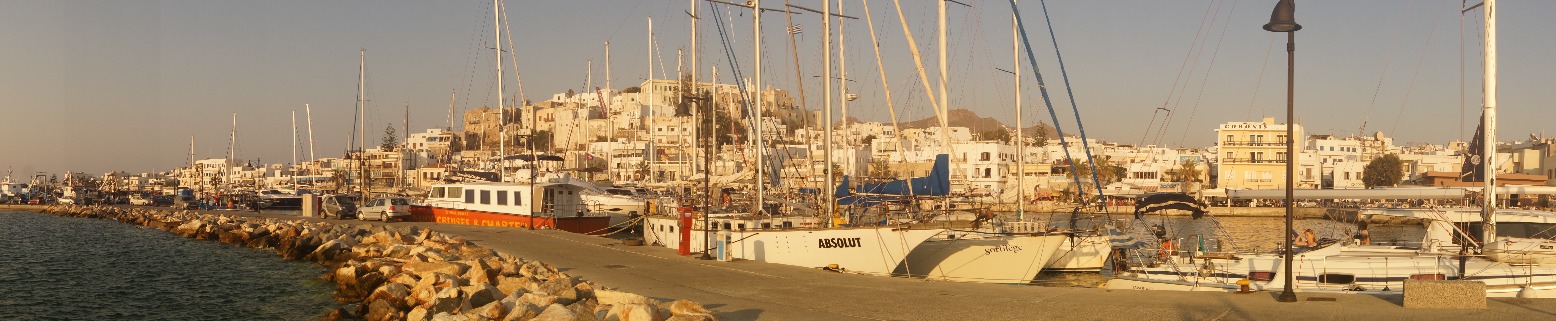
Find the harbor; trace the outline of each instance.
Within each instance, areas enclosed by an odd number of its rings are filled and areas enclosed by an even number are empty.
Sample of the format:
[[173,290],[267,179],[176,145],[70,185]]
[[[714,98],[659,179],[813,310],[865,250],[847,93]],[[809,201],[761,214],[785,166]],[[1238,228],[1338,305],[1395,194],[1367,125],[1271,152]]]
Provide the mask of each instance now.
[[[753,0],[510,1],[314,3],[282,0],[262,3],[21,2],[0,15],[0,38],[13,39],[16,56],[1,59],[0,94],[9,151],[0,154],[0,214],[19,258],[0,266],[1,312],[14,305],[21,320],[73,315],[102,318],[295,319],[413,321],[1026,320],[1542,319],[1556,317],[1556,146],[1539,86],[1556,82],[1548,36],[1556,3],[1370,1],[1352,4],[1275,0],[1240,9],[1237,1],[1159,2]],[[100,286],[67,275],[105,275]],[[204,291],[228,275],[232,287]],[[49,308],[39,301],[85,300]]]
[[[673,298],[699,302],[726,320],[935,320],[958,319],[1084,319],[1117,320],[1140,319],[1207,320],[1333,319],[1461,319],[1465,320],[1542,319],[1556,312],[1556,300],[1503,298],[1488,299],[1485,309],[1412,309],[1401,307],[1401,297],[1354,294],[1316,294],[1294,305],[1275,302],[1268,291],[1250,294],[1190,292],[1168,292],[1069,287],[1020,286],[875,277],[772,264],[699,260],[675,254],[671,249],[643,246],[625,246],[618,240],[552,230],[533,230],[410,222],[389,223],[398,228],[416,226],[459,237],[508,255],[540,261],[581,279],[661,300]],[[337,221],[277,214],[217,210],[207,214],[234,215],[262,219],[328,222]],[[7,210],[42,210],[46,208],[5,206]]]

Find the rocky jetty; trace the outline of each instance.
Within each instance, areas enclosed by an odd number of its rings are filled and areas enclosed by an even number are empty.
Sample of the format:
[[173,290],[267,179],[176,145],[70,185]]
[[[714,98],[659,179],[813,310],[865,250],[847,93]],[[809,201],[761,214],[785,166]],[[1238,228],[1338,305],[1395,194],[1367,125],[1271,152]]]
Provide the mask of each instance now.
[[336,296],[341,305],[325,318],[335,320],[554,320],[653,321],[719,320],[717,316],[699,303],[683,300],[667,302],[631,293],[617,291],[567,274],[542,262],[509,256],[477,245],[465,239],[420,228],[397,229],[386,226],[354,225],[205,214],[192,211],[168,211],[155,209],[65,205],[48,207],[41,212],[62,216],[105,219],[167,231],[184,237],[273,250],[286,259],[312,261],[330,267],[323,277],[337,285]]

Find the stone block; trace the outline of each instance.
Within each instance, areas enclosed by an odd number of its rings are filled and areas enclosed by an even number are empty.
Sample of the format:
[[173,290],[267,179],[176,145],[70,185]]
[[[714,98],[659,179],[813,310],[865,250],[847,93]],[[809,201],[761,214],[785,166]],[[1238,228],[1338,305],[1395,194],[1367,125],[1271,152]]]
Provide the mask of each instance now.
[[1403,294],[1403,305],[1407,308],[1475,309],[1486,309],[1486,286],[1483,282],[1477,281],[1447,280],[1405,280]]

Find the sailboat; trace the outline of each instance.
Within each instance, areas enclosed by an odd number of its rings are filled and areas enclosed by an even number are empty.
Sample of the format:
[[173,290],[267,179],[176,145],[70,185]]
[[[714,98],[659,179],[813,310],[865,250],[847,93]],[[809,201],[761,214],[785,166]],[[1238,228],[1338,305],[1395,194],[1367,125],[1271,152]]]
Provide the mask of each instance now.
[[[1283,273],[1293,273],[1296,291],[1389,294],[1404,290],[1405,280],[1467,280],[1484,282],[1487,297],[1551,297],[1556,294],[1556,229],[1556,212],[1529,210],[1497,210],[1496,195],[1506,193],[1552,193],[1528,187],[1496,187],[1496,56],[1495,0],[1487,0],[1480,6],[1485,16],[1484,112],[1476,141],[1466,162],[1467,176],[1482,176],[1481,207],[1440,208],[1432,207],[1400,208],[1363,208],[1357,214],[1360,219],[1410,218],[1421,222],[1426,232],[1420,239],[1400,244],[1369,244],[1365,237],[1351,240],[1319,240],[1316,245],[1295,253],[1293,271],[1284,271],[1280,253],[1199,253],[1161,249],[1134,249],[1105,287],[1121,289],[1211,291],[1236,291],[1243,282],[1255,290],[1279,289],[1285,287]],[[1425,189],[1294,191],[1298,199],[1338,198],[1345,199],[1441,199],[1462,200],[1471,196],[1472,188],[1433,188]],[[1276,197],[1253,192],[1252,197]]]

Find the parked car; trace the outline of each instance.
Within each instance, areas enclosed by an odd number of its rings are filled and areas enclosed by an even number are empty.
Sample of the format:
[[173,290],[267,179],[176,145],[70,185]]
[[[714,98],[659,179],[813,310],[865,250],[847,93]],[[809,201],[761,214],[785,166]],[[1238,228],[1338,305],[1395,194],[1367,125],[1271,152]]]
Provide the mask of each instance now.
[[406,198],[392,197],[374,199],[358,209],[357,218],[361,220],[375,219],[387,222],[393,219],[400,219],[402,220],[410,215],[410,206],[409,202]]
[[70,197],[66,197],[58,198],[57,203],[63,205],[71,205],[76,203],[74,197]]
[[178,209],[193,209],[197,210],[200,209],[199,202],[195,197],[187,195],[181,195],[176,198],[173,203],[171,207]]
[[356,197],[349,195],[327,195],[323,197],[321,209],[321,215],[325,218],[334,218],[341,219],[357,217],[357,206]]
[[146,198],[139,194],[132,194],[129,198],[129,204],[137,206],[144,206],[151,205],[152,201],[150,198]]
[[172,206],[174,203],[174,195],[155,195],[150,198],[151,206]]

